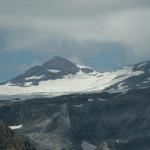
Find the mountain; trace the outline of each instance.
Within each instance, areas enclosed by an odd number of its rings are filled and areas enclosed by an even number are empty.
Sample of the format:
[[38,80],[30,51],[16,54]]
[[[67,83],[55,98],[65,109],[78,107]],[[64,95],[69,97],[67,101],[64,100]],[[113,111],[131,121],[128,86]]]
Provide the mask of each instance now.
[[137,64],[124,67],[115,71],[102,73],[95,71],[89,67],[78,65],[64,58],[59,57],[55,57],[40,66],[36,66],[28,70],[23,74],[5,83],[0,85],[0,95],[1,99],[10,99],[15,98],[15,99],[19,98],[24,99],[39,97],[52,97],[62,95],[80,93],[87,93],[100,92],[105,91],[113,93],[121,92],[122,93],[126,92],[131,89],[135,89],[144,88],[150,86],[150,61],[144,62]]
[[27,142],[26,142],[19,137],[17,137],[11,129],[4,124],[2,123],[0,123],[0,150],[36,150]]
[[[64,58],[56,57],[40,66],[31,68],[23,74],[9,81],[4,84],[0,85],[0,121],[5,123],[18,135],[25,138],[32,143],[37,150],[150,150],[150,89],[150,61],[148,61],[124,67],[115,71],[102,73],[95,71],[88,67],[78,65]],[[18,98],[24,98],[24,101],[19,100]]]
[[21,86],[25,86],[30,83],[30,87],[31,85],[38,86],[41,81],[54,80],[63,78],[65,76],[70,74],[73,75],[77,74],[80,70],[81,71],[84,73],[89,73],[94,72],[91,69],[87,68],[80,68],[76,65],[70,61],[64,58],[59,57],[57,56],[40,66],[36,66],[26,71],[24,74],[17,77],[11,80],[10,82],[15,85]]

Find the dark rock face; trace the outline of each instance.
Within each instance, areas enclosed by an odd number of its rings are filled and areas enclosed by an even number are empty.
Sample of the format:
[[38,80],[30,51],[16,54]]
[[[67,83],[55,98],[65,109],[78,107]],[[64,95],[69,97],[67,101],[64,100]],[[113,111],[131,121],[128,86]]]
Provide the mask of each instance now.
[[150,88],[145,88],[147,89],[132,90],[125,94],[111,94],[107,93],[91,94],[69,95],[46,99],[35,99],[19,102],[6,102],[0,101],[0,119],[10,125],[14,125],[23,124],[23,127],[15,131],[19,134],[24,136],[30,140],[35,146],[37,150],[83,150],[81,145],[82,141],[86,141],[96,146],[97,146],[97,150],[150,150],[150,137]]
[[73,74],[77,74],[75,73],[79,71],[79,69],[75,64],[68,60],[60,57],[54,57],[54,58],[47,62],[43,64],[43,68],[48,69],[54,69],[62,71],[60,72],[62,75]]
[[20,138],[16,136],[12,130],[2,123],[0,123],[0,150],[35,150],[30,144],[24,141]]

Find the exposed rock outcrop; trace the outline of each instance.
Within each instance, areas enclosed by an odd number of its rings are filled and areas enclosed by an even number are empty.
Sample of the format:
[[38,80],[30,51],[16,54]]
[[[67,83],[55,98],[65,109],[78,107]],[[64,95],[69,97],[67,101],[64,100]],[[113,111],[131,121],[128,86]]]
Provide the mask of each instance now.
[[0,123],[0,150],[35,150],[29,143],[23,140],[19,137],[17,137],[14,133],[9,127],[2,123]]

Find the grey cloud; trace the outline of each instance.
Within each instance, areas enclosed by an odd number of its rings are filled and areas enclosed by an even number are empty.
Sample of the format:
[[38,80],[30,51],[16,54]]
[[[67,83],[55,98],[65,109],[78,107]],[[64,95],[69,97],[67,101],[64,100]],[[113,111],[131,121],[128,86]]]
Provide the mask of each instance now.
[[[1,30],[6,30],[5,34],[3,35],[5,43],[0,49],[1,50],[20,50],[29,49],[33,51],[49,51],[53,53],[56,51],[61,51],[65,52],[65,47],[68,53],[72,53],[69,55],[78,54],[79,56],[83,53],[85,53],[85,50],[81,50],[81,47],[91,54],[92,54],[94,50],[94,54],[102,50],[100,49],[96,50],[93,43],[91,48],[87,43],[86,49],[82,44],[73,44],[77,42],[86,44],[86,41],[95,41],[95,46],[97,42],[98,43],[108,43],[106,42],[122,43],[131,49],[134,53],[135,57],[141,57],[146,58],[150,57],[150,51],[149,49],[150,45],[149,41],[150,37],[150,32],[149,28],[150,24],[149,18],[150,18],[150,0],[75,0],[9,0],[0,0],[0,26]],[[67,44],[72,42],[69,41],[73,41],[72,46],[71,45],[70,50],[66,48]],[[76,45],[81,45],[78,51]]]
[[146,7],[150,5],[150,1],[148,0],[99,0],[72,0],[4,0],[6,1],[0,0],[0,13],[1,15],[10,16],[8,15],[15,16],[21,16],[28,17],[32,16],[37,17],[59,17],[65,16],[63,17],[84,16],[89,16],[94,15],[105,12],[106,13],[118,10],[135,8],[140,7]]
[[[150,9],[148,8],[139,9],[135,9],[127,10],[120,11],[119,13],[114,13],[104,16],[102,15],[97,17],[80,19],[81,18],[71,19],[60,19],[54,18],[50,20],[42,19],[41,18],[37,19],[33,18],[33,20],[25,20],[21,19],[12,21],[12,18],[8,19],[5,24],[9,29],[7,37],[9,37],[8,43],[7,45],[7,49],[18,50],[22,48],[28,48],[41,47],[40,43],[42,46],[47,45],[48,41],[53,41],[53,42],[64,39],[69,39],[77,41],[84,41],[91,40],[103,42],[110,41],[116,42],[120,42],[133,48],[136,54],[140,56],[142,54],[146,56],[150,53],[149,49],[150,45],[149,40],[150,36],[150,32],[149,28],[150,24],[149,17],[150,19]],[[2,25],[0,26],[4,26],[4,20]]]

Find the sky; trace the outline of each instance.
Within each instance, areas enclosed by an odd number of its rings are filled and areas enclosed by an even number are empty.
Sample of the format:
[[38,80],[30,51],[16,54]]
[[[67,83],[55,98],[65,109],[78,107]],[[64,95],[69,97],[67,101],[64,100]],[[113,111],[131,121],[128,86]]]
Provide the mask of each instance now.
[[69,59],[79,64],[83,64],[91,67],[97,70],[102,71],[113,70],[124,65],[132,64],[150,59],[150,41],[149,43],[150,35],[150,0],[0,0],[0,82],[8,80],[22,73],[27,69],[35,65],[41,64],[55,56],[61,56]]

